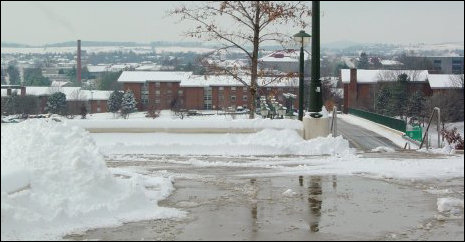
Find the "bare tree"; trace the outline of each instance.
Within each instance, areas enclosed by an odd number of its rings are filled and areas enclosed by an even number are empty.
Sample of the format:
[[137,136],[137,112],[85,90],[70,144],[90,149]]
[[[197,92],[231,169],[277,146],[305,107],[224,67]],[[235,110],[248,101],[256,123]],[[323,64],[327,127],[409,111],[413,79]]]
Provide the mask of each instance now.
[[[188,20],[192,21],[197,25],[192,30],[187,32],[187,36],[197,38],[202,38],[208,41],[215,41],[220,43],[221,45],[213,54],[231,50],[240,51],[245,54],[248,63],[245,66],[238,63],[233,63],[227,66],[220,65],[215,61],[203,61],[202,64],[206,66],[208,70],[217,74],[225,74],[230,75],[245,86],[247,86],[252,98],[249,101],[249,106],[251,110],[249,118],[254,118],[256,103],[255,103],[258,87],[257,79],[261,76],[266,76],[265,69],[259,70],[258,63],[259,48],[264,42],[271,41],[277,41],[283,45],[291,39],[289,35],[278,31],[274,28],[280,25],[291,24],[303,28],[308,25],[306,17],[311,15],[310,7],[303,1],[291,2],[259,1],[218,1],[216,2],[207,2],[197,6],[188,8],[184,5],[172,11],[170,14],[180,16],[182,20]],[[221,27],[218,24],[222,18],[230,19],[228,26]],[[279,81],[284,76],[277,76],[274,81]],[[246,80],[250,76],[250,81]]]

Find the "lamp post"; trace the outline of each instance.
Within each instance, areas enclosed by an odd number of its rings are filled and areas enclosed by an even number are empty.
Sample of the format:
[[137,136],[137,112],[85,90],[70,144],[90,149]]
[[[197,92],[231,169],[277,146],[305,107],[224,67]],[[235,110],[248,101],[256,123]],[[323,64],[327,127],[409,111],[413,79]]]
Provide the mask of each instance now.
[[312,43],[312,55],[311,72],[310,95],[310,105],[309,109],[310,115],[315,118],[319,118],[323,116],[319,113],[323,104],[321,92],[320,69],[320,7],[320,1],[312,1],[312,36],[313,34]]
[[295,41],[301,45],[300,52],[300,58],[299,65],[300,63],[299,73],[299,110],[298,119],[302,121],[303,117],[303,112],[304,92],[304,54],[303,49],[304,45],[308,44],[311,35],[307,34],[304,30],[301,30],[301,31],[293,36]]

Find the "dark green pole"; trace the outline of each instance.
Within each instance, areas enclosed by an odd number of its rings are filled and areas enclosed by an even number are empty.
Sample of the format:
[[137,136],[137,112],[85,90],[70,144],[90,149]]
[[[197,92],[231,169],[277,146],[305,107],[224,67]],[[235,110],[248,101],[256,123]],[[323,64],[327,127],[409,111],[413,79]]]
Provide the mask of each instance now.
[[321,117],[320,111],[323,104],[322,99],[321,93],[320,70],[320,6],[319,8],[320,1],[312,1],[312,47],[311,70],[310,97],[310,106],[309,111],[311,112],[310,116],[317,118]]
[[302,39],[302,45],[300,51],[300,58],[299,81],[299,109],[298,118],[301,122],[303,119],[303,114],[304,94],[304,61],[303,42],[303,37]]

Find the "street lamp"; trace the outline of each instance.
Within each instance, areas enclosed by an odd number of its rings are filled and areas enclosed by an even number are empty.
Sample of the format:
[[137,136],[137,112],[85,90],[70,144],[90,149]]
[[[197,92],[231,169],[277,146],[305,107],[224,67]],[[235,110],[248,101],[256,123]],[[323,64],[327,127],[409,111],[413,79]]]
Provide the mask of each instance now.
[[300,63],[299,75],[299,110],[298,119],[302,121],[303,117],[304,87],[304,54],[303,49],[304,45],[308,44],[310,39],[311,35],[307,34],[304,30],[301,30],[301,31],[293,36],[295,41],[301,45],[300,52],[300,58],[299,65]]

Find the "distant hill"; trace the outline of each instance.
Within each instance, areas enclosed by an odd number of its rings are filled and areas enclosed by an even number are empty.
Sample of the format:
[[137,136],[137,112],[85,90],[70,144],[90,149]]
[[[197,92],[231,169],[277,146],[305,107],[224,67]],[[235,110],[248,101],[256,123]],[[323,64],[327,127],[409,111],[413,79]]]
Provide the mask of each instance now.
[[[101,46],[125,46],[129,47],[140,46],[145,46],[148,44],[144,44],[133,42],[119,42],[99,41],[88,41],[82,40],[81,43],[82,47]],[[73,47],[77,45],[77,40],[75,41],[70,41],[58,43],[55,43],[43,45],[43,47]]]
[[7,47],[14,48],[25,48],[32,47],[32,46],[24,44],[17,43],[5,42],[1,42],[1,47],[5,47],[9,48]]

